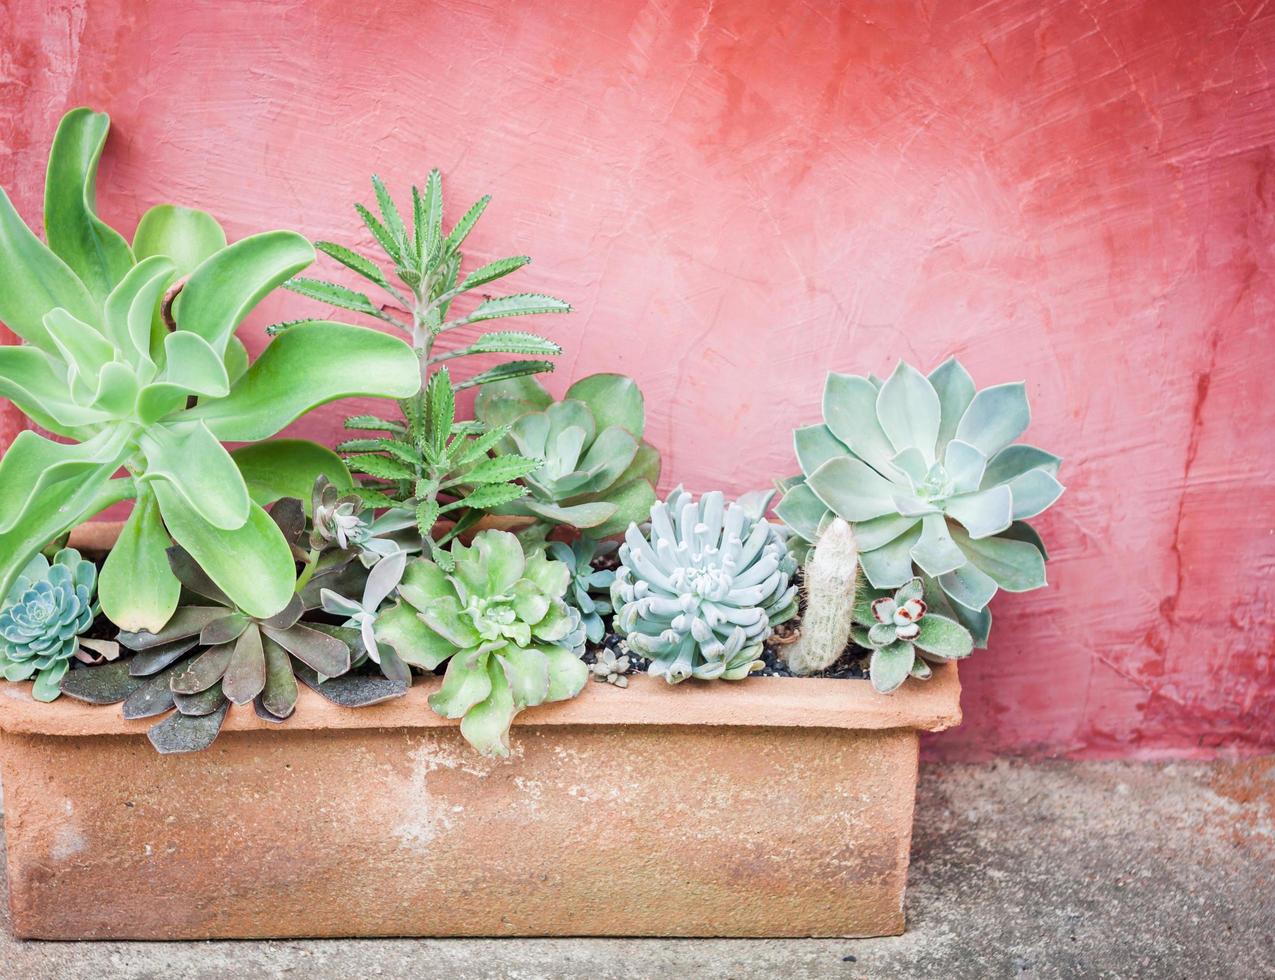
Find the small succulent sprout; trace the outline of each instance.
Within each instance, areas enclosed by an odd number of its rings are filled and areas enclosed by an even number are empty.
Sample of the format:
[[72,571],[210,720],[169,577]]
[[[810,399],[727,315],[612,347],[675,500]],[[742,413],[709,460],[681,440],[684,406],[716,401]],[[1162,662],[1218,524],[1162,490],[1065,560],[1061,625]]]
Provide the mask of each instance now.
[[524,708],[576,696],[587,681],[588,669],[580,659],[584,642],[584,628],[563,597],[570,585],[570,568],[537,550],[526,553],[515,534],[487,529],[476,534],[470,547],[453,540],[450,548],[451,572],[424,558],[410,561],[398,587],[399,601],[377,617],[375,630],[378,641],[390,644],[406,662],[431,670],[447,662],[442,688],[428,699],[432,708],[443,717],[461,719],[460,732],[483,755],[509,755],[509,729],[515,715]]
[[312,501],[313,525],[311,535],[311,546],[320,551],[334,546],[343,550],[358,546],[371,536],[370,523],[362,517],[366,506],[359,495],[348,492],[344,493],[321,474],[317,479],[313,490]]
[[615,552],[616,545],[611,542],[599,542],[591,538],[581,537],[571,544],[559,541],[549,542],[546,547],[550,556],[568,566],[571,571],[571,584],[565,596],[566,602],[580,612],[589,643],[599,644],[605,635],[605,626],[602,616],[610,614],[612,610],[609,600],[609,590],[615,576],[614,569],[596,570],[592,564],[596,557]]
[[407,562],[407,553],[397,552],[378,562],[368,575],[361,600],[349,599],[329,589],[322,589],[320,594],[322,609],[329,614],[346,617],[344,626],[358,631],[367,657],[380,666],[388,678],[410,680],[410,670],[389,644],[381,642],[376,635],[375,624],[383,603],[392,595],[402,580]]
[[796,429],[793,442],[803,475],[787,481],[776,513],[802,538],[812,543],[834,514],[853,524],[865,576],[874,589],[898,589],[918,574],[937,583],[959,621],[971,631],[978,646],[985,646],[992,621],[987,605],[998,590],[1021,592],[1045,586],[1045,548],[1027,521],[1050,507],[1064,491],[1057,478],[1060,458],[1035,447],[1014,442],[1028,426],[1031,417],[1024,385],[1016,382],[978,390],[966,369],[953,357],[926,376],[902,360],[888,379],[830,373],[823,392],[823,423]]
[[925,596],[925,583],[917,576],[892,594],[867,593],[855,606],[855,620],[858,625],[853,632],[854,642],[873,651],[868,671],[874,688],[885,694],[894,691],[910,676],[923,680],[932,676],[930,664],[960,659],[969,655],[973,648],[973,638],[968,630],[954,619],[930,612]]
[[643,396],[632,379],[616,374],[595,374],[579,380],[568,389],[563,400],[557,402],[535,378],[525,377],[484,385],[475,401],[475,415],[490,427],[509,426],[504,450],[543,461],[539,467],[522,478],[530,493],[503,506],[499,512],[534,516],[545,529],[564,524],[598,539],[622,533],[631,522],[643,520],[656,498],[655,487],[660,471],[660,454],[643,439],[645,421]]
[[680,488],[651,507],[649,539],[636,525],[631,525],[619,550],[620,565],[611,589],[615,628],[624,635],[632,650],[650,659],[649,673],[675,684],[688,678],[738,680],[763,667],[759,654],[773,627],[793,617],[797,611],[796,586],[790,582],[796,565],[776,528],[763,518],[752,518],[739,503],[727,504],[721,491],[708,492],[697,502]]
[[605,647],[598,652],[597,659],[591,667],[591,672],[595,681],[609,683],[621,688],[628,687],[628,674],[630,667],[630,658],[626,655],[617,656],[615,652]]
[[60,694],[60,684],[80,646],[80,635],[89,629],[98,614],[93,599],[97,569],[74,549],[66,548],[57,553],[52,564],[41,553],[32,558],[13,582],[0,609],[0,673],[9,681],[34,679],[33,698],[46,702],[55,700]]

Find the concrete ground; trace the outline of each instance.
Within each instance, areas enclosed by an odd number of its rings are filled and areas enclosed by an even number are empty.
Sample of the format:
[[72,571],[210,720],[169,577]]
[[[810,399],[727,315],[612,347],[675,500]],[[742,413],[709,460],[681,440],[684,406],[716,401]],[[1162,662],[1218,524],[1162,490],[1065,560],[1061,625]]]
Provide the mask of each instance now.
[[922,771],[908,902],[909,930],[903,937],[866,940],[401,940],[82,944],[14,941],[8,934],[7,912],[0,912],[0,977],[17,980],[53,978],[342,978],[455,978],[790,977],[1049,978],[1056,977],[1275,978],[1275,761],[1274,757],[1235,764],[1015,763],[925,766]]

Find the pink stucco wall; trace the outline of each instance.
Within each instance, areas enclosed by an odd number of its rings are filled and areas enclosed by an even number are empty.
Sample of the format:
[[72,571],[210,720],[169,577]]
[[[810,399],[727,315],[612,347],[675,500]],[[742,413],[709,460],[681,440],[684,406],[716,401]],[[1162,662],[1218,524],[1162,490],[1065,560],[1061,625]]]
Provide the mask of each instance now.
[[[450,214],[489,189],[496,199],[472,241],[477,260],[526,251],[537,259],[518,284],[568,297],[579,312],[544,324],[567,349],[553,386],[601,368],[634,374],[647,394],[651,438],[665,452],[665,487],[748,489],[794,470],[789,430],[816,418],[824,371],[885,371],[899,355],[928,368],[955,352],[983,385],[1027,378],[1036,418],[1028,438],[1065,456],[1066,496],[1039,524],[1054,554],[1047,591],[997,598],[993,645],[963,669],[967,723],[931,747],[954,758],[1007,752],[1146,756],[1275,749],[1275,430],[1275,347],[1272,335],[1275,11],[1260,0],[1077,0],[974,3],[721,0],[380,3],[163,2],[11,0],[0,11],[0,178],[29,219],[38,215],[45,150],[60,112],[83,102],[110,111],[116,124],[98,183],[104,217],[127,232],[149,204],[169,199],[215,211],[235,236],[284,225],[316,238],[355,238],[351,201],[366,199],[371,171],[401,190],[436,165],[446,174]],[[281,296],[242,331],[251,348],[262,346],[264,322],[314,308]],[[301,431],[332,441],[343,409],[334,405]]]

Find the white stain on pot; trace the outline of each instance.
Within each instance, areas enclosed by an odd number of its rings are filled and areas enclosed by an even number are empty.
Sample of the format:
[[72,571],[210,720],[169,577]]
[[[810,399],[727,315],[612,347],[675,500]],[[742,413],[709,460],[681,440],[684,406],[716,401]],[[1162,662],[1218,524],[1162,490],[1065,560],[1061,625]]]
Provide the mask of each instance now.
[[84,851],[87,847],[87,841],[73,819],[73,803],[67,799],[64,803],[64,809],[67,815],[67,820],[56,830],[50,853],[52,858],[57,861],[64,861]]

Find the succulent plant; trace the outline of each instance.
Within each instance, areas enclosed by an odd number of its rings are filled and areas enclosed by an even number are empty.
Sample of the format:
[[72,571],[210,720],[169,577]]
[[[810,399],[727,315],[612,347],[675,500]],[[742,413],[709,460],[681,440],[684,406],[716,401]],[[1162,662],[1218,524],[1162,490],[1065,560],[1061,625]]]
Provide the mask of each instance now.
[[596,644],[601,642],[605,634],[605,625],[602,617],[611,613],[609,590],[615,576],[613,569],[595,570],[592,563],[597,556],[614,552],[615,544],[608,542],[599,542],[594,539],[582,537],[570,544],[560,541],[549,542],[545,547],[549,555],[567,566],[571,573],[571,584],[565,596],[567,603],[579,611],[589,641]]
[[630,659],[627,655],[617,656],[615,652],[607,648],[602,648],[598,653],[596,660],[591,666],[590,671],[594,679],[600,682],[609,683],[621,688],[628,687],[628,674],[630,667]]
[[570,584],[570,569],[536,550],[527,555],[515,534],[487,529],[476,534],[470,547],[454,540],[449,551],[454,564],[450,574],[428,558],[410,561],[398,589],[399,602],[379,615],[375,628],[377,641],[390,644],[404,661],[430,670],[447,661],[442,688],[429,698],[431,707],[444,717],[461,719],[461,734],[484,755],[509,755],[509,726],[522,708],[576,696],[588,678],[588,667],[579,659],[584,634],[563,598]]
[[803,539],[812,542],[833,514],[853,524],[860,551],[860,562],[873,588],[898,588],[911,580],[918,568],[925,578],[936,580],[979,646],[985,645],[992,620],[986,606],[999,588],[1017,593],[1044,586],[1046,553],[1037,533],[1025,522],[1050,506],[1064,490],[1056,478],[1060,459],[1033,446],[1012,443],[1029,425],[1030,413],[1023,384],[1003,384],[977,392],[970,376],[957,360],[950,358],[927,377],[903,361],[887,380],[832,373],[828,377],[823,396],[824,423],[795,430],[794,443],[804,476],[789,481],[776,513]]
[[869,669],[872,684],[879,692],[888,693],[896,689],[910,676],[927,680],[932,674],[930,663],[961,659],[969,655],[973,648],[973,638],[966,628],[953,619],[931,612],[924,598],[925,588],[922,579],[917,576],[889,596],[870,591],[855,605],[855,620],[858,626],[853,632],[855,642],[872,651]]
[[824,529],[804,566],[802,585],[805,601],[799,638],[785,648],[785,660],[795,675],[811,674],[829,667],[839,659],[850,641],[858,576],[858,551],[852,528],[843,520],[835,517]]
[[649,540],[636,525],[631,525],[619,550],[620,565],[611,589],[615,628],[626,637],[630,649],[650,659],[649,673],[675,683],[690,678],[739,680],[763,666],[758,657],[773,627],[791,618],[797,611],[796,588],[790,581],[796,565],[776,528],[763,518],[752,518],[739,503],[727,504],[721,491],[706,493],[698,503],[679,487],[664,501],[651,506]]
[[54,701],[60,694],[59,685],[79,647],[79,636],[91,627],[97,614],[94,595],[97,572],[93,563],[83,559],[75,549],[65,548],[56,553],[52,565],[41,553],[32,558],[14,581],[0,607],[0,675],[11,682],[34,678],[33,695],[39,701]]
[[[353,395],[406,397],[419,387],[416,357],[404,342],[377,332],[325,321],[310,322],[273,342],[253,365],[234,333],[265,294],[314,260],[314,250],[302,236],[286,230],[257,234],[229,245],[214,218],[169,206],[144,216],[132,246],[95,216],[95,168],[109,128],[107,116],[76,108],[63,118],[51,149],[45,205],[47,247],[23,222],[0,191],[0,320],[26,343],[0,348],[0,392],[41,427],[70,441],[54,442],[30,430],[20,433],[0,462],[0,594],[4,594],[33,555],[77,524],[110,504],[135,496],[137,503],[100,575],[99,600],[106,615],[126,630],[160,629],[177,607],[180,588],[163,557],[172,535],[238,605],[258,616],[273,616],[287,605],[296,582],[292,555],[262,507],[263,499],[222,443],[264,440],[315,406]],[[315,471],[345,472],[336,454],[310,442],[250,446],[244,457],[256,472],[271,473],[269,485],[313,482]]]
[[378,519],[359,494],[351,490],[341,490],[324,475],[319,475],[312,490],[312,525],[309,537],[312,551],[320,553],[332,548],[355,552],[365,567],[371,568],[384,559],[398,553],[419,549],[412,543],[404,544],[392,536],[393,532],[416,522],[407,514],[402,522],[395,523],[393,514]]
[[645,424],[643,397],[632,379],[616,374],[593,374],[570,386],[564,399],[557,403],[535,378],[526,377],[484,385],[475,402],[475,415],[490,427],[510,427],[504,449],[543,461],[539,468],[522,478],[530,493],[499,508],[499,513],[532,515],[547,529],[558,524],[578,528],[587,536],[602,538],[622,533],[632,522],[644,520],[656,498],[655,487],[660,471],[659,452],[642,440]]
[[403,552],[398,552],[377,562],[368,575],[361,599],[355,600],[343,596],[330,589],[321,589],[321,608],[329,614],[345,617],[344,626],[358,631],[362,641],[362,652],[380,667],[386,677],[411,682],[410,670],[389,644],[379,642],[375,632],[375,624],[382,605],[400,584],[406,567],[407,555]]

